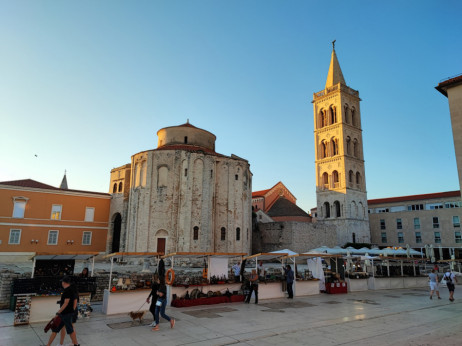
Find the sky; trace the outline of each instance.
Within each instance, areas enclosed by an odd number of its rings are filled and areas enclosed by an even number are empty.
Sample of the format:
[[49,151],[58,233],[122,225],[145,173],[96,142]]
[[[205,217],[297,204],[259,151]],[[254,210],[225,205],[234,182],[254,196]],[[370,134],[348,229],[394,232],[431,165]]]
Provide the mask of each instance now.
[[110,170],[130,162],[131,155],[156,148],[158,129],[188,122],[217,135],[216,152],[227,155],[235,154],[248,160],[253,176],[253,191],[268,189],[281,180],[297,199],[297,204],[306,211],[316,206],[313,94],[324,89],[334,40],[337,55],[347,85],[360,93],[367,192],[369,199],[459,190],[448,100],[434,88],[440,81],[461,73],[462,2],[456,0],[440,1],[376,1],[214,0],[124,1],[108,0],[90,1],[0,0],[0,181],[32,179],[58,187],[66,171],[69,189],[109,192]]

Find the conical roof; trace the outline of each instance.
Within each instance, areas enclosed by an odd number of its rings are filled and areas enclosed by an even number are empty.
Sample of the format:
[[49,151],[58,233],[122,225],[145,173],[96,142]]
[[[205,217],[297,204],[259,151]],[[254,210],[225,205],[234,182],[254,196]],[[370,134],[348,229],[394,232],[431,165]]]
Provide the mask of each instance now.
[[66,189],[67,191],[68,187],[66,173],[65,173],[59,188],[62,189]]
[[346,85],[338,60],[337,56],[336,55],[335,48],[333,48],[332,53],[330,65],[325,87],[326,88],[331,87],[334,85],[338,84],[339,82],[345,85]]

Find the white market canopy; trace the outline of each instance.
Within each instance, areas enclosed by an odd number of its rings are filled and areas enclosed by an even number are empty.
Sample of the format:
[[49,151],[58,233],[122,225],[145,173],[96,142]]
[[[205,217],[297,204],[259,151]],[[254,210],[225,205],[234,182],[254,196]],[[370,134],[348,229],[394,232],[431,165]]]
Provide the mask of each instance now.
[[164,253],[150,252],[115,252],[117,253],[113,253],[103,256],[104,259],[111,259],[111,262],[113,259],[122,258],[142,258],[157,257],[162,255]]
[[398,249],[390,248],[381,249],[375,248],[371,249],[367,248],[356,249],[351,247],[344,249],[337,246],[333,248],[330,248],[326,246],[318,247],[307,252],[307,254],[316,253],[321,253],[343,255],[357,255],[361,256],[368,255],[373,255],[392,256],[401,255],[406,256],[409,250],[409,255],[415,255],[422,256],[422,253],[413,249],[399,248]]
[[91,271],[91,276],[93,276],[94,266],[94,259],[100,252],[79,252],[77,253],[67,252],[59,254],[53,253],[39,252],[34,255],[31,259],[33,260],[33,264],[32,273],[31,277],[34,278],[34,275],[36,263],[37,260],[81,260],[86,261],[93,258],[92,264]]
[[172,253],[162,256],[163,259],[176,257],[183,258],[196,258],[207,257],[228,258],[247,256],[247,253],[226,253],[204,252],[174,252],[176,253]]

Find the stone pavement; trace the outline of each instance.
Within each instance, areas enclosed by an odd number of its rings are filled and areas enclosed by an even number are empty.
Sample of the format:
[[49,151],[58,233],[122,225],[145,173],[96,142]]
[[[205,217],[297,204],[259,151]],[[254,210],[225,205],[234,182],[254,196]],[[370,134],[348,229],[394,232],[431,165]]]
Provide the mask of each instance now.
[[[101,314],[101,305],[94,305],[95,310],[91,318],[80,320],[76,325],[78,340],[82,345],[160,345],[164,346],[177,345],[199,346],[206,345],[391,345],[462,345],[462,291],[456,287],[455,302],[449,302],[447,288],[441,288],[442,300],[428,298],[428,291],[424,288],[359,292],[335,295],[323,294],[299,298],[293,300],[283,299],[261,300],[258,305],[254,304],[235,303],[183,308],[167,308],[167,314],[176,318],[177,322],[174,329],[170,329],[170,325],[164,321],[160,324],[160,331],[154,332],[146,325],[152,318],[149,312],[146,316],[145,325],[130,322],[130,318],[126,314],[108,316]],[[50,333],[46,334],[42,331],[45,323],[40,323],[27,326],[12,326],[13,316],[12,311],[2,310],[0,314],[0,346],[21,345],[21,346],[46,344]],[[71,341],[66,337],[66,343]]]

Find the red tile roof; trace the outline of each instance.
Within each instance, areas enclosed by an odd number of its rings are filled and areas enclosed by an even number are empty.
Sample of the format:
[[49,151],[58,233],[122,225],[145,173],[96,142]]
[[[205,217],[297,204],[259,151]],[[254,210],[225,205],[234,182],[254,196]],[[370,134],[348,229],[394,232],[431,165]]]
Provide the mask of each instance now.
[[460,197],[461,195],[460,190],[456,190],[458,191],[453,191],[436,193],[422,194],[418,195],[414,195],[395,197],[368,200],[368,205],[376,204],[391,203],[408,201],[412,201],[429,199],[433,199],[453,197]]
[[65,191],[74,192],[89,193],[94,194],[111,196],[108,193],[96,192],[80,190],[64,189],[57,188],[31,179],[26,179],[22,180],[8,181],[0,182],[0,185],[4,185],[21,187],[32,188],[42,189],[67,192]]
[[454,86],[455,86],[462,83],[462,75],[459,75],[448,79],[444,81],[439,83],[437,87],[435,87],[437,90],[445,96],[447,97],[447,90],[446,92],[447,87]]
[[271,190],[272,189],[265,189],[267,190],[263,190],[252,192],[252,198],[259,197],[263,197],[267,192]]

